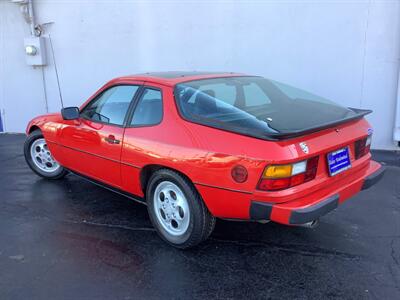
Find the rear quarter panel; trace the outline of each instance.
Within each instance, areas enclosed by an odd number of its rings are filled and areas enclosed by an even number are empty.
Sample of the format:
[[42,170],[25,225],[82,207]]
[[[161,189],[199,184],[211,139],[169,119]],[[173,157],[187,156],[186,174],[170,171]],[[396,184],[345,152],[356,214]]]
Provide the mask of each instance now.
[[[329,195],[334,188],[338,188],[344,182],[348,184],[363,178],[369,169],[371,156],[370,154],[356,160],[354,156],[354,142],[367,135],[370,126],[365,119],[361,119],[328,129],[293,139],[282,141],[265,141],[216,130],[199,125],[189,125],[199,144],[203,149],[207,149],[207,155],[202,166],[195,175],[194,180],[198,189],[210,210],[214,215],[225,218],[249,219],[249,208],[251,200],[272,203],[283,203],[299,199],[314,199],[313,194],[317,192],[319,197]],[[301,161],[319,155],[318,171],[315,180],[285,190],[270,192],[257,190],[256,186],[266,166],[270,164],[283,164]],[[326,155],[330,152],[345,146],[349,146],[352,168],[333,177],[328,176]],[[232,167],[240,163],[248,169],[249,177],[245,183],[238,183],[233,180],[230,174]],[[309,153],[304,153],[299,146],[299,142],[307,142]],[[357,192],[353,188],[352,193],[358,192],[363,180],[357,186]],[[344,199],[348,197],[344,193],[340,196]]]

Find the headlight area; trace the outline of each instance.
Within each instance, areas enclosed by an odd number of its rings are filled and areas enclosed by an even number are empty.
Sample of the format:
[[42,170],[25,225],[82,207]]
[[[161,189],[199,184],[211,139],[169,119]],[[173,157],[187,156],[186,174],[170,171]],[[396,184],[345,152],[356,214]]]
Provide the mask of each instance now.
[[306,160],[291,164],[277,165],[270,165],[265,168],[258,184],[257,189],[265,191],[274,191],[286,189],[312,180],[316,177],[318,165],[319,157],[315,156]]

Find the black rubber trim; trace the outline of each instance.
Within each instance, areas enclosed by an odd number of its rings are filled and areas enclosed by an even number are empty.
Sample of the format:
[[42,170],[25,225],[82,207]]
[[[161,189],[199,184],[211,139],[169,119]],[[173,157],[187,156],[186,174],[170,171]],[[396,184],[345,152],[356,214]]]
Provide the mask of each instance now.
[[290,216],[289,220],[289,224],[302,224],[313,221],[326,214],[334,209],[338,207],[339,201],[339,196],[340,195],[336,194],[314,205],[303,209],[293,210]]
[[382,179],[383,176],[386,170],[386,168],[382,166],[381,167],[381,168],[367,177],[365,179],[362,188],[362,190],[368,189]]
[[273,205],[271,204],[260,202],[252,201],[250,207],[250,212],[249,212],[251,221],[252,220],[270,220],[270,216],[272,211]]

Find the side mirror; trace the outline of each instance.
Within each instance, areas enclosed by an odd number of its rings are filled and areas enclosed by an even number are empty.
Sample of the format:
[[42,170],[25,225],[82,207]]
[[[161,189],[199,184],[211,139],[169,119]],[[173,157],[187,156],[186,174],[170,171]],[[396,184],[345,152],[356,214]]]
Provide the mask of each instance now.
[[80,115],[79,108],[77,107],[65,107],[67,108],[63,108],[62,107],[61,114],[64,120],[73,120],[78,119]]

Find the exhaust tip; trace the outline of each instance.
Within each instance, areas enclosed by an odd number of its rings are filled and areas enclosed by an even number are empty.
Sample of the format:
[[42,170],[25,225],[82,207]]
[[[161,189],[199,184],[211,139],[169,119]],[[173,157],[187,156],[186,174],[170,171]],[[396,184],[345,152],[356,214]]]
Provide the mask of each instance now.
[[302,224],[297,224],[296,226],[308,228],[312,229],[313,228],[317,227],[319,224],[319,219],[318,219]]

